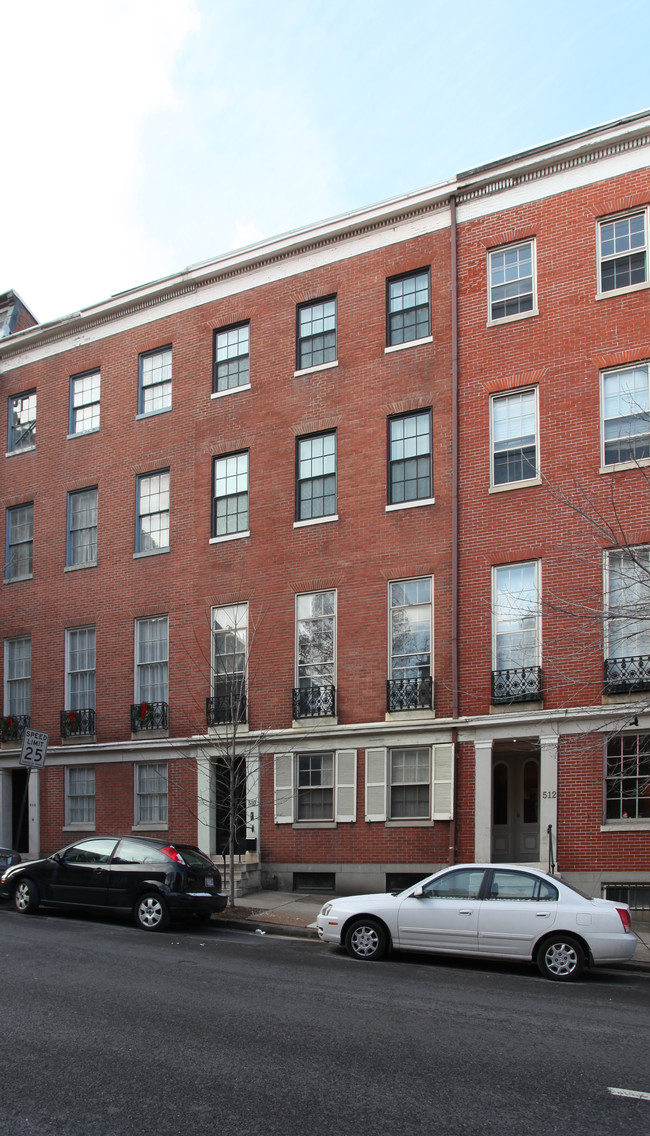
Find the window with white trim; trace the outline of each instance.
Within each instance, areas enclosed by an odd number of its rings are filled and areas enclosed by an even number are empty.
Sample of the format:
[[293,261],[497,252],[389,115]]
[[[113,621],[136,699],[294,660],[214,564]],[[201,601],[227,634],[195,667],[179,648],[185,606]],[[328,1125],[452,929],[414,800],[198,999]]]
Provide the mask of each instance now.
[[650,457],[650,388],[648,363],[640,363],[635,365],[601,373],[602,466],[607,466],[625,462],[634,462]]
[[99,429],[100,421],[100,395],[101,379],[99,369],[94,371],[70,377],[70,401],[69,434],[74,435],[87,433]]
[[34,448],[36,443],[35,436],[37,400],[37,392],[33,390],[9,398],[8,435],[8,452],[16,452]]
[[379,821],[408,824],[452,819],[453,810],[454,748],[451,743],[438,743],[432,746],[415,746],[387,748],[370,748],[366,750],[365,789],[365,819],[369,822]]
[[95,820],[95,766],[71,766],[66,768],[65,787],[65,825],[85,825],[94,826]]
[[297,755],[297,820],[309,821],[316,820],[333,820],[334,800],[334,757],[332,753],[310,753]]
[[429,747],[392,748],[389,755],[390,769],[389,819],[426,819],[430,818],[431,766],[431,753]]
[[301,305],[297,309],[297,361],[296,365],[298,370],[309,369],[336,361],[337,357],[337,304],[336,295],[325,299]]
[[647,208],[629,214],[599,221],[598,228],[599,294],[606,295],[615,292],[626,291],[646,284],[648,279],[647,266]]
[[71,628],[66,631],[66,710],[95,709],[96,630],[94,626],[79,628]]
[[97,560],[98,489],[94,487],[68,493],[68,522],[66,563],[67,567],[96,564]]
[[420,500],[429,500],[432,496],[432,413],[430,409],[388,418],[388,505],[407,504]]
[[213,393],[220,393],[250,385],[250,323],[246,322],[227,328],[215,331],[214,342]]
[[134,764],[135,796],[135,807],[134,818],[136,826],[145,826],[149,824],[165,824],[168,820],[168,763],[150,763]]
[[141,354],[139,358],[139,389],[138,414],[154,414],[170,409],[172,404],[172,347],[168,346],[157,350]]
[[246,680],[248,653],[248,604],[244,602],[212,608],[212,668],[213,724],[243,722],[247,720],[247,703]]
[[606,611],[605,628],[606,658],[608,662],[609,682],[614,681],[615,664],[618,664],[618,680],[625,685],[627,690],[650,688],[650,546],[640,546],[611,550],[605,553],[606,577]]
[[212,538],[220,538],[249,532],[249,454],[247,450],[213,459]]
[[4,703],[5,715],[30,715],[31,701],[31,637],[22,637],[21,638],[5,640],[4,679]]
[[336,625],[336,590],[330,590],[315,593],[301,594],[296,597],[296,686],[303,689],[326,687],[335,685]]
[[135,701],[141,703],[168,702],[168,615],[161,615],[136,620],[135,629]]
[[605,821],[650,820],[650,735],[618,733],[606,741],[605,800]]
[[162,551],[169,548],[170,495],[170,471],[167,469],[138,476],[137,480],[136,513],[136,552],[141,553]]
[[495,322],[517,318],[533,313],[536,308],[535,242],[531,239],[520,243],[488,251],[488,321]]
[[540,666],[539,561],[532,562],[505,565],[493,569],[493,669],[497,671],[518,670]]
[[337,441],[336,430],[325,433],[297,439],[296,444],[296,521],[312,520],[336,515],[337,507]]
[[31,578],[33,573],[33,502],[6,509],[6,536],[5,581]]
[[427,268],[387,280],[387,346],[396,346],[429,337],[431,331],[430,308],[430,270]]
[[432,708],[432,689],[431,685],[432,663],[432,585],[431,576],[390,582],[389,587],[389,627],[390,647],[389,670],[389,711],[425,708]]
[[491,396],[492,487],[513,484],[536,478],[538,473],[537,446],[538,424],[538,388],[531,388]]
[[352,749],[331,752],[311,751],[276,754],[274,760],[274,813],[275,823],[300,823],[307,824],[352,823],[356,817],[357,751]]

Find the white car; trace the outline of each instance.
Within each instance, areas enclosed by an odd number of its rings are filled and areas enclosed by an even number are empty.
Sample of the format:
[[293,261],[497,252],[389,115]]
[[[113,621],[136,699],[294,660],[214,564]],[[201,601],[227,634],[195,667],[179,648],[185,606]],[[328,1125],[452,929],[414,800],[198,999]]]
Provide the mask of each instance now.
[[379,893],[336,898],[325,903],[317,919],[318,935],[326,943],[344,945],[351,958],[371,961],[383,957],[389,948],[536,962],[543,976],[563,982],[579,978],[585,966],[627,962],[634,953],[637,941],[631,927],[629,906],[621,903],[586,896],[561,880],[537,869],[514,865],[476,864],[449,867],[398,893]]

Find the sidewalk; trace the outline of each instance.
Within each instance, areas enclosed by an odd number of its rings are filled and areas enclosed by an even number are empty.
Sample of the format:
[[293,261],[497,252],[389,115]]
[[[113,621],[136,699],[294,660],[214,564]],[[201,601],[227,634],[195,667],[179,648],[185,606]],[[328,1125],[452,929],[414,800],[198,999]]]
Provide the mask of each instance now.
[[[213,917],[214,921],[228,926],[253,932],[258,931],[271,934],[281,934],[317,940],[316,917],[329,896],[322,894],[307,894],[265,890],[242,896],[234,908],[229,908],[223,913]],[[637,938],[636,952],[629,963],[619,964],[621,969],[650,970],[650,922],[633,921],[633,928]]]

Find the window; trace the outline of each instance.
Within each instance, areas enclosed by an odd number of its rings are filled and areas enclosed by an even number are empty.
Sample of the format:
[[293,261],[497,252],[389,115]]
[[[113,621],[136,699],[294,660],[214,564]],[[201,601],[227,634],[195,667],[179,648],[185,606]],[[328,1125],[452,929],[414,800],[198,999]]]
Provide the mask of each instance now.
[[214,343],[213,393],[219,393],[250,385],[250,324],[246,323],[215,332]]
[[156,351],[140,355],[139,360],[139,398],[138,413],[143,414],[152,414],[171,409],[172,401],[172,348],[170,346]]
[[483,870],[475,868],[465,868],[451,871],[423,886],[422,893],[422,898],[455,899],[478,899],[485,874]]
[[230,536],[239,533],[247,533],[249,526],[249,453],[246,451],[214,459],[214,489],[212,523],[212,538],[218,538]]
[[337,302],[335,296],[313,303],[302,305],[297,309],[297,370],[314,368],[337,360]]
[[95,709],[96,627],[85,627],[66,630],[66,709],[70,710]]
[[67,567],[97,564],[97,539],[98,493],[97,487],[68,493]]
[[605,812],[606,820],[650,820],[650,735],[618,734],[606,742],[606,805]]
[[389,470],[388,483],[388,499],[390,505],[411,503],[420,500],[430,500],[432,496],[432,418],[430,410],[424,411],[388,419]]
[[537,388],[491,397],[492,455],[492,483],[494,487],[526,481],[537,477]]
[[543,902],[543,901],[554,902],[558,901],[558,891],[552,884],[538,877],[506,869],[494,869],[492,877],[489,896],[489,901],[504,901],[513,900]]
[[213,701],[210,725],[246,720],[246,685],[248,618],[248,605],[244,603],[212,608],[212,653]]
[[323,517],[336,515],[337,502],[336,489],[337,458],[336,449],[336,432],[332,432],[325,434],[315,435],[297,440],[296,469],[296,520],[301,521],[318,519]]
[[9,402],[9,419],[8,448],[9,452],[17,452],[35,447],[36,410],[37,402],[36,390],[10,397]]
[[533,241],[528,241],[515,245],[490,251],[488,255],[489,295],[489,321],[493,322],[519,317],[533,312],[536,307],[535,284],[535,245]]
[[66,784],[65,817],[66,825],[95,825],[95,770],[93,766],[80,766],[66,768]]
[[389,584],[390,660],[388,712],[432,707],[431,658],[431,577],[398,581]]
[[650,689],[650,550],[647,546],[613,550],[606,553],[606,571],[605,638],[606,644],[605,693],[622,693]]
[[606,466],[624,462],[632,462],[650,457],[650,420],[649,365],[645,363],[623,369],[602,373],[602,464]]
[[425,338],[430,335],[430,277],[429,268],[387,281],[387,346],[395,346]]
[[170,470],[162,470],[155,473],[139,476],[137,480],[136,524],[136,553],[148,553],[169,549]]
[[539,564],[534,562],[510,565],[493,569],[493,651],[492,704],[532,701],[541,697],[539,590]]
[[646,235],[647,211],[643,210],[629,215],[605,220],[598,223],[599,289],[601,294],[633,288],[647,282],[647,239]]
[[168,819],[168,772],[167,763],[147,763],[134,765],[135,781],[135,824],[145,826],[149,824],[166,824]]
[[334,820],[334,755],[330,754],[306,754],[297,756],[297,811],[296,820]]
[[4,696],[5,714],[30,716],[31,690],[31,639],[27,637],[16,639],[5,640],[5,687]]
[[7,509],[6,514],[6,547],[5,580],[14,580],[31,578],[33,569],[33,504],[30,503]]
[[390,799],[389,818],[394,819],[428,819],[431,813],[430,794],[431,768],[431,755],[428,747],[394,749],[390,751]]
[[135,693],[136,702],[143,703],[168,702],[168,617],[165,615],[136,620],[136,648]]
[[366,748],[365,793],[365,819],[369,822],[381,821],[407,825],[428,823],[432,820],[450,820],[453,813],[454,745],[447,743],[430,746],[397,747],[393,749],[379,748]]
[[299,595],[296,598],[296,680],[298,705],[294,707],[294,717],[333,715],[335,711],[334,706],[336,616],[336,591],[331,590]]
[[71,377],[70,382],[70,410],[69,433],[73,435],[87,433],[99,429],[100,421],[100,372],[99,370]]

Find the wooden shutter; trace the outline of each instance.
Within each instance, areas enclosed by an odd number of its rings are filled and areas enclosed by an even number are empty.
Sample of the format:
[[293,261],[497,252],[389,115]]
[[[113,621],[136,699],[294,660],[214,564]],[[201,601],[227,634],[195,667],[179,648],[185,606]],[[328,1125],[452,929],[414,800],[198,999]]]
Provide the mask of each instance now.
[[432,820],[452,820],[453,814],[454,744],[439,744],[433,746],[432,793]]
[[354,822],[356,818],[356,781],[357,753],[355,749],[350,750],[337,750],[335,757],[335,820],[342,822]]
[[366,821],[384,821],[386,817],[386,749],[382,748],[366,749],[366,761],[365,765],[366,779],[365,793],[366,797]]
[[276,823],[289,823],[293,822],[294,806],[294,754],[276,754],[274,758],[274,818]]

